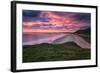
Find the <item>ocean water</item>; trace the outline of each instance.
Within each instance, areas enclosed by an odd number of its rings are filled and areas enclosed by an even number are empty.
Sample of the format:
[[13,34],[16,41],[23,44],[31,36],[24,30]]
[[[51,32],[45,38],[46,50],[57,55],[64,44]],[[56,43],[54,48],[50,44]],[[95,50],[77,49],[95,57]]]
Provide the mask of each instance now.
[[52,38],[56,36],[59,36],[63,34],[61,33],[23,33],[23,44],[24,42],[28,42],[31,41],[29,42],[33,41],[37,41],[39,39]]
[[[25,33],[23,34],[23,45],[24,43],[30,42],[30,44],[26,44],[26,45],[31,45],[32,44],[32,42],[36,42],[40,40],[41,42],[48,43],[49,41],[55,40],[56,38],[63,36],[63,35],[66,35],[64,33]],[[48,42],[46,42],[46,40],[43,39],[48,39],[49,41]],[[33,45],[35,44],[33,43]],[[50,40],[51,39],[51,40]]]

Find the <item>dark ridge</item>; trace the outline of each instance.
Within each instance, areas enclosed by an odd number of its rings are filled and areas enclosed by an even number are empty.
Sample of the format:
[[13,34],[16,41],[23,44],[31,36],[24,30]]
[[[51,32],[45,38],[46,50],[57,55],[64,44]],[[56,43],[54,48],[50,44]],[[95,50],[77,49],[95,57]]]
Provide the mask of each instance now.
[[91,32],[91,28],[88,28],[84,30],[80,30],[74,33],[83,34],[81,33],[86,34],[90,34]]

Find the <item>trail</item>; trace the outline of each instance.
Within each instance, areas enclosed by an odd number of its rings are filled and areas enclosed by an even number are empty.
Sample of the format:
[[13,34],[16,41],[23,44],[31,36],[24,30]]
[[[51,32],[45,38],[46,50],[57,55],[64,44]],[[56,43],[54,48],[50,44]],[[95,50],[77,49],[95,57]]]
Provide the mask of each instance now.
[[52,44],[60,44],[68,42],[74,42],[75,43],[82,48],[90,48],[90,44],[81,37],[77,35],[73,34],[68,34],[64,36],[60,38],[59,38],[52,42]]

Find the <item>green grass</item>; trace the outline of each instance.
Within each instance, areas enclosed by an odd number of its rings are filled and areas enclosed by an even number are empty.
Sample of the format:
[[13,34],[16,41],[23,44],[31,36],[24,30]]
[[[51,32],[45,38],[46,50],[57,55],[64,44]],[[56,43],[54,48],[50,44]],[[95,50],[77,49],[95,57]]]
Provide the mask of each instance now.
[[58,45],[54,45],[48,44],[45,43],[32,46],[33,45],[29,46],[23,46],[23,62],[35,62],[50,61],[58,61],[73,60],[81,60],[90,59],[91,54],[90,49],[85,49],[87,48],[84,49],[79,47],[74,43],[69,42],[71,43],[66,43]]

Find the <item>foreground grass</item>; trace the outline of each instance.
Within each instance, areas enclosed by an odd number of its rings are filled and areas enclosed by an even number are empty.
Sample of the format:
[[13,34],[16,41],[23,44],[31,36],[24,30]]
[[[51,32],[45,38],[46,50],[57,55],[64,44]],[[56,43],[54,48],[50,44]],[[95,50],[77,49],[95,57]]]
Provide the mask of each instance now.
[[74,43],[66,43],[58,45],[45,44],[44,42],[44,44],[40,44],[32,46],[23,46],[23,62],[35,62],[50,61],[57,61],[72,60],[79,60],[90,59],[90,54],[91,56],[90,52],[90,49],[85,49],[87,48],[84,49],[79,47]]

